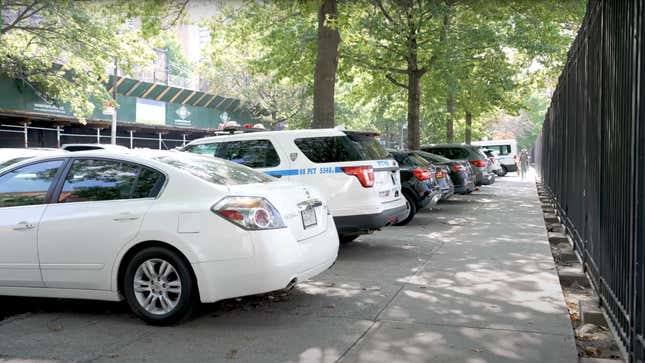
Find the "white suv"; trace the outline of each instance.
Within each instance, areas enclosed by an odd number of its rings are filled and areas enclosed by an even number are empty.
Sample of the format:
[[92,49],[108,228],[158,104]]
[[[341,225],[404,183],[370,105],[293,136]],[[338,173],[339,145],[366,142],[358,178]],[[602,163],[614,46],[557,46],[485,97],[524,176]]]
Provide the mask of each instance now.
[[341,242],[350,242],[360,235],[365,234],[394,223],[406,217],[408,213],[406,202],[401,193],[399,166],[393,159],[388,158],[388,154],[375,138],[373,133],[343,131],[331,129],[318,129],[314,130],[297,130],[252,132],[210,137],[194,140],[182,149],[188,152],[211,155],[236,162],[256,169],[270,175],[318,187],[329,202],[329,208],[334,218]]

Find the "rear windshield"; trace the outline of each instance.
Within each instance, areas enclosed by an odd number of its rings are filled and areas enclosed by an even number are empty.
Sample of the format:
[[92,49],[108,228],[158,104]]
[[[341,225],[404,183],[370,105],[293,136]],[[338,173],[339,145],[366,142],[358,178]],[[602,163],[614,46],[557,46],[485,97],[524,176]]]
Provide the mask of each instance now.
[[451,160],[447,158],[440,155],[424,152],[418,152],[418,155],[427,160],[437,163],[447,163],[451,162]]
[[427,148],[423,150],[429,152],[443,156],[449,159],[458,160],[469,159],[470,154],[467,149],[460,147],[431,147]]
[[220,159],[206,156],[183,153],[177,153],[173,155],[162,155],[153,157],[153,159],[176,168],[211,183],[222,185],[234,185],[273,182],[274,178],[241,165]]
[[389,154],[388,153],[375,137],[353,133],[348,133],[348,137],[355,142],[358,148],[367,160],[375,160],[384,159],[388,158]]
[[395,152],[391,154],[394,158],[400,165],[405,166],[428,168],[431,166],[431,163],[424,159],[413,153],[403,152]]

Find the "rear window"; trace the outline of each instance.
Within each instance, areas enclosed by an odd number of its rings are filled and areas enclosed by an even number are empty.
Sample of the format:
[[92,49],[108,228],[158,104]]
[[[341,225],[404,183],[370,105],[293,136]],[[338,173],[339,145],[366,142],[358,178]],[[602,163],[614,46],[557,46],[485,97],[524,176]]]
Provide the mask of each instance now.
[[420,157],[413,153],[400,152],[392,153],[392,155],[397,162],[401,165],[406,166],[411,166],[416,167],[416,166],[424,168],[428,168],[432,165],[428,161]]
[[498,155],[502,156],[511,154],[511,145],[490,145],[486,146],[487,149],[495,151]]
[[356,133],[347,133],[348,137],[355,142],[359,150],[364,156],[366,160],[374,160],[385,159],[389,157],[388,153],[375,137]]
[[308,159],[315,163],[321,163],[340,162],[368,160],[359,151],[355,142],[351,140],[348,136],[332,136],[330,137],[323,137],[303,138],[295,139],[294,142],[296,145]]
[[234,185],[273,182],[274,178],[244,166],[220,159],[211,157],[182,153],[178,153],[174,155],[165,155],[153,157],[153,159],[176,168],[208,182],[221,185]]
[[418,155],[427,160],[436,163],[447,163],[451,162],[451,160],[447,158],[440,155],[424,152],[419,152]]
[[469,152],[465,148],[457,147],[440,147],[436,148],[432,147],[423,151],[426,151],[441,155],[449,159],[458,160],[465,159],[469,159]]

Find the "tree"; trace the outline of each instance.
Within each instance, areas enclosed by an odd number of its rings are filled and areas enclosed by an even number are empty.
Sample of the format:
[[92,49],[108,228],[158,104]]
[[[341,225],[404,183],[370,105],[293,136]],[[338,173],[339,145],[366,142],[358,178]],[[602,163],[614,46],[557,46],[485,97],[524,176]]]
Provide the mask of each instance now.
[[421,79],[430,70],[437,58],[435,43],[439,41],[446,28],[447,24],[435,21],[446,8],[431,1],[422,1],[406,0],[389,2],[381,0],[373,0],[368,7],[358,2],[353,6],[354,20],[348,23],[347,39],[342,49],[343,56],[358,66],[377,72],[382,72],[384,77],[393,84],[404,89],[407,93],[408,148],[419,149],[419,119],[421,100]]
[[[106,69],[118,59],[119,65],[127,74],[134,66],[149,64],[154,55],[141,39],[155,35],[161,30],[175,23],[182,15],[187,1],[166,1],[146,0],[135,3],[124,0],[109,2],[98,2],[63,0],[54,1],[44,0],[3,0],[2,5],[2,15],[5,20],[0,27],[0,75],[20,80],[32,88],[47,101],[59,106],[68,105],[72,113],[83,121],[85,116],[91,113],[95,104],[112,100],[105,87],[107,79]],[[136,29],[129,27],[128,19],[139,19],[140,26]]]
[[318,14],[317,45],[316,65],[314,70],[313,101],[313,117],[312,128],[330,128],[335,126],[334,111],[334,97],[336,78],[336,72],[338,64],[338,45],[340,41],[340,37],[337,24],[338,12],[336,0],[322,0]]

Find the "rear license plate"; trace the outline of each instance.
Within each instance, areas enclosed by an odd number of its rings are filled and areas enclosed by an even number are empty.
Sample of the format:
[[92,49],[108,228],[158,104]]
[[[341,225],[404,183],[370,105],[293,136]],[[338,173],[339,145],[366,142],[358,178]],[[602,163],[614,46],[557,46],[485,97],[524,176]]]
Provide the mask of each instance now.
[[317,225],[317,220],[315,210],[312,206],[301,211],[301,216],[303,224],[304,229],[309,229],[307,228],[313,227]]

